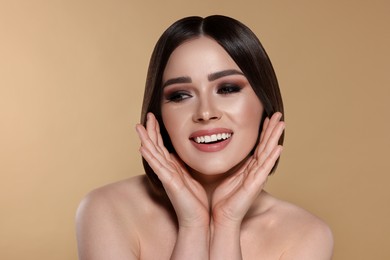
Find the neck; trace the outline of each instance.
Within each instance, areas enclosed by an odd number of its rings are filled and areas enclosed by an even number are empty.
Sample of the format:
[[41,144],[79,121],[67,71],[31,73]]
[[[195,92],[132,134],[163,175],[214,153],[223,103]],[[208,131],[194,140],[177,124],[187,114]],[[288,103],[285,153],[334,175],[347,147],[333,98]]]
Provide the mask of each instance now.
[[193,178],[202,185],[205,190],[206,193],[209,200],[210,201],[212,195],[215,189],[226,179],[226,175],[224,173],[215,175],[206,175],[202,173],[197,172],[191,169],[190,173]]

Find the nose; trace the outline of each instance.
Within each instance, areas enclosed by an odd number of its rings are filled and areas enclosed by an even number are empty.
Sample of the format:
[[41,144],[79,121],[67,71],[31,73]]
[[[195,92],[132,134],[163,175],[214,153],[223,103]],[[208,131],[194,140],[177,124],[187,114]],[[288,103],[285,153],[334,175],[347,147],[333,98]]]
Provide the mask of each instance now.
[[207,99],[199,100],[196,110],[194,113],[193,117],[193,121],[201,123],[206,122],[212,120],[218,120],[220,119],[222,114],[215,103],[209,98]]

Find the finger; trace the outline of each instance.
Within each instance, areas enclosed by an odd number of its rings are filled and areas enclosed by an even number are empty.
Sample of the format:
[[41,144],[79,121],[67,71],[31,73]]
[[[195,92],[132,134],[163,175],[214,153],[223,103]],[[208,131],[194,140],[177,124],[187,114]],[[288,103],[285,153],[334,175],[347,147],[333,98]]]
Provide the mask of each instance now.
[[244,162],[241,162],[242,165],[240,166],[239,167],[237,171],[226,179],[225,180],[226,183],[228,183],[238,178],[241,178],[242,176],[246,176],[251,168],[252,168],[255,161],[253,158],[253,156],[249,156],[251,157],[246,158]]
[[281,145],[277,145],[272,151],[265,159],[263,163],[257,165],[257,167],[254,167],[255,175],[260,175],[264,176],[262,178],[266,179],[274,166],[277,160],[280,156],[282,151],[283,151],[283,147]]
[[149,112],[147,115],[147,119],[146,126],[147,132],[154,145],[155,145],[157,150],[167,158],[169,158],[169,154],[166,150],[163,144],[161,136],[158,122],[156,118],[153,113]]
[[165,187],[165,183],[169,183],[172,179],[172,174],[170,170],[166,166],[166,164],[161,163],[159,159],[152,153],[149,150],[142,146],[139,150],[143,158],[146,160],[153,171],[158,177]]
[[[140,151],[142,155],[149,164],[152,169],[157,175],[161,181],[167,194],[171,201],[177,213],[177,202],[182,198],[186,198],[202,196],[196,189],[196,185],[200,186],[194,178],[187,172],[182,161],[177,157],[173,155],[173,159],[176,163],[178,170],[171,170],[171,168],[167,167],[167,164],[161,163],[159,159],[157,158],[144,147],[140,147]],[[205,194],[201,201],[208,201]]]
[[140,139],[142,147],[143,146],[150,145],[154,146],[155,145],[151,139],[145,127],[140,124],[137,124],[136,127],[136,131]]
[[265,119],[263,123],[262,131],[261,133],[259,142],[263,142],[262,141],[264,137],[265,130],[267,127],[269,122],[269,118],[268,117],[266,118]]
[[157,120],[155,122],[155,130],[157,134],[157,146],[161,149],[164,154],[166,158],[170,158],[170,154],[169,152],[164,145],[163,139],[162,138],[159,124]]
[[147,138],[147,135],[146,130],[144,126],[140,124],[136,124],[136,127],[135,128],[142,145]]
[[254,162],[255,161],[253,157],[254,156],[250,156],[246,157],[240,164],[242,165],[236,170],[237,175],[238,174],[248,171],[246,170],[251,167],[251,166]]
[[170,154],[170,156],[171,160],[177,164],[178,165],[184,168],[185,168],[185,164],[184,163],[178,156],[174,154]]
[[279,123],[282,116],[283,115],[279,112],[276,112],[271,118],[263,130],[262,137],[262,138],[256,149],[255,154],[257,156],[263,151],[274,129],[278,124]]
[[178,196],[182,197],[183,196],[188,196],[188,189],[184,189],[184,184],[180,175],[176,171],[172,171],[166,164],[162,164],[153,154],[143,147],[141,146],[140,151],[143,157],[148,163],[152,169],[156,174],[161,182],[164,188],[174,207],[176,203],[173,203],[178,200]]
[[280,112],[277,112],[272,115],[271,120],[270,118],[266,118],[264,122],[262,131],[260,136],[260,140],[255,152],[255,154],[258,154],[264,147],[265,146],[264,143],[269,136],[276,123],[279,121],[282,115]]
[[170,159],[173,165],[177,171],[178,172],[188,174],[188,172],[187,168],[185,164],[178,156],[174,154],[170,154]]
[[253,190],[255,191],[260,189],[264,184],[268,177],[268,176],[280,155],[283,149],[282,145],[277,145],[279,146],[275,147],[268,157],[266,158],[262,164],[257,164],[253,167],[251,168],[247,178],[244,184],[245,185],[247,190]]
[[146,150],[148,151],[148,153],[152,154],[154,158],[160,162],[161,164],[165,164],[167,168],[173,170],[171,163],[169,163],[163,152],[156,145],[151,139],[148,134],[146,130],[142,125],[138,124],[137,123],[136,128],[137,132],[141,141],[141,147]]
[[160,131],[159,123],[153,113],[149,112],[147,115],[147,131],[150,138],[155,145],[157,150],[167,158],[170,158],[169,153],[165,146],[164,145]]
[[279,140],[285,128],[285,123],[283,122],[279,122],[275,127],[271,133],[269,138],[266,143],[262,144],[265,145],[263,149],[256,155],[257,157],[257,163],[260,165],[264,163],[264,162],[274,149],[278,146]]
[[157,137],[156,126],[156,119],[153,114],[149,112],[147,115],[146,128],[148,135],[154,144],[157,144],[158,136]]
[[227,178],[223,181],[223,185],[218,186],[218,192],[228,195],[231,194],[235,193],[237,189],[241,186],[243,181],[246,177],[253,166],[255,162],[253,156],[249,156],[243,163],[236,172]]
[[275,112],[269,120],[266,121],[268,121],[267,124],[264,124],[263,129],[263,137],[261,141],[267,140],[269,137],[271,133],[274,128],[280,121],[282,117],[282,114],[279,112]]

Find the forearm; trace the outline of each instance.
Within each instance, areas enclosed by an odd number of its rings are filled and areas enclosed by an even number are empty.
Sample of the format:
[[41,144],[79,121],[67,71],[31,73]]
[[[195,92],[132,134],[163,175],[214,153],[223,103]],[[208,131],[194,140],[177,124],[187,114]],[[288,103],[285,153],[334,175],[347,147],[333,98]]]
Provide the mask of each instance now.
[[170,260],[180,259],[193,260],[205,259],[205,260],[209,259],[209,228],[204,227],[204,228],[200,227],[190,228],[186,227],[182,228],[182,226],[179,230],[177,240]]
[[240,225],[220,225],[212,224],[210,242],[210,259],[215,260],[241,260],[242,256],[240,240]]

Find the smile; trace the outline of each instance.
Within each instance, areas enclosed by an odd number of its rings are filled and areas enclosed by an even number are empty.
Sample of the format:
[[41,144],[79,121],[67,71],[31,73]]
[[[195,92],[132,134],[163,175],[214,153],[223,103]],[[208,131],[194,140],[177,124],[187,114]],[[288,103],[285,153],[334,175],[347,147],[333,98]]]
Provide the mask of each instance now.
[[217,152],[223,150],[230,143],[233,138],[234,133],[231,129],[225,128],[214,128],[212,129],[206,129],[197,131],[192,133],[189,138],[192,142],[195,148],[202,152]]
[[200,144],[204,143],[205,144],[217,142],[223,140],[225,140],[231,137],[233,135],[230,133],[219,133],[217,134],[216,134],[200,136],[193,138],[193,139],[196,143]]

